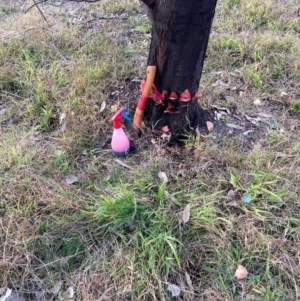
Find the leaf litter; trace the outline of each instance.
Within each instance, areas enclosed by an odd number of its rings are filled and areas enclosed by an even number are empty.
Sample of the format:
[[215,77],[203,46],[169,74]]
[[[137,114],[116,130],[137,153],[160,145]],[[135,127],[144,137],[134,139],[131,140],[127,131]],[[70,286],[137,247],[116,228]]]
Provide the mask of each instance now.
[[169,284],[167,288],[167,290],[171,292],[173,298],[174,297],[178,297],[180,294],[181,290],[178,285],[174,284]]
[[163,182],[167,183],[168,182],[168,178],[165,172],[161,171],[158,172],[158,176]]
[[181,221],[182,219],[183,224],[185,224],[189,221],[190,217],[190,213],[191,205],[189,204],[187,205],[186,206],[182,214]]
[[70,174],[66,176],[66,183],[70,185],[76,182],[78,182],[79,179],[78,176],[71,174]]

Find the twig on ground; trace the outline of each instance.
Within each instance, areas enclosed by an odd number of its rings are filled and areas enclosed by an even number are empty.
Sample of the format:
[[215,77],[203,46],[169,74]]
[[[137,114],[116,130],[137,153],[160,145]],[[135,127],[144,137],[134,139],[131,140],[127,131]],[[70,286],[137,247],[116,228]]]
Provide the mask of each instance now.
[[8,95],[13,96],[20,99],[27,100],[29,99],[20,96],[16,94],[12,93],[2,90],[0,90],[0,94],[1,93]]
[[48,21],[45,16],[41,9],[40,10],[39,4],[47,1],[48,0],[43,0],[39,2],[36,2],[36,0],[33,0],[34,4],[35,5],[33,5],[28,9],[24,12],[26,13],[32,8],[35,6],[36,6],[43,18],[48,25],[49,25]]

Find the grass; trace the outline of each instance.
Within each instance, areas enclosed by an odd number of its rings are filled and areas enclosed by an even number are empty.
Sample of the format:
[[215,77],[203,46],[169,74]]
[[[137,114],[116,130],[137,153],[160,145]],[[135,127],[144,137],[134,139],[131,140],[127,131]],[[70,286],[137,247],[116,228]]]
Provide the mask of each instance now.
[[[65,4],[61,7],[43,6],[43,11],[50,25],[46,25],[36,8],[23,15],[25,7],[7,1],[0,4],[0,137],[0,279],[1,287],[8,287],[25,300],[57,300],[70,286],[74,288],[77,300],[221,300],[297,301],[300,297],[299,240],[300,227],[299,126],[299,69],[300,30],[295,1],[223,0],[218,4],[200,88],[203,92],[202,105],[208,107],[212,104],[236,109],[234,115],[223,117],[221,133],[190,137],[184,147],[167,145],[148,130],[135,143],[136,151],[123,160],[130,168],[123,167],[115,161],[110,149],[111,127],[109,119],[116,107],[127,105],[132,110],[139,95],[139,83],[130,80],[134,77],[143,77],[150,38],[150,25],[137,1],[120,1],[116,4],[108,0],[93,4]],[[246,280],[237,280],[233,274],[240,263],[250,272]],[[271,117],[255,125],[245,119],[244,115],[255,117],[259,112]],[[174,298],[167,288],[169,284],[176,284],[181,290],[180,297]],[[191,207],[189,221],[185,224],[180,220],[188,203]],[[225,123],[237,123],[246,130],[240,131],[226,127]],[[158,175],[159,171],[165,171],[169,182],[162,182]],[[75,183],[68,184],[66,178],[77,176]],[[98,17],[114,17],[107,20]],[[260,106],[254,103],[259,98]]]

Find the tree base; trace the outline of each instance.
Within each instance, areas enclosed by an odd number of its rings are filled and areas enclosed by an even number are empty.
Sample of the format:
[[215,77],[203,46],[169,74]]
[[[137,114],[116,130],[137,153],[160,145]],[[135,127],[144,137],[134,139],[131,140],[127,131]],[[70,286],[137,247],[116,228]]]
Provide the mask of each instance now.
[[148,99],[145,109],[144,114],[144,119],[148,126],[158,130],[163,127],[167,126],[172,135],[179,136],[199,127],[207,127],[207,121],[213,122],[213,118],[207,110],[203,110],[196,101],[182,102],[169,100],[166,105],[159,105],[154,101],[152,99]]

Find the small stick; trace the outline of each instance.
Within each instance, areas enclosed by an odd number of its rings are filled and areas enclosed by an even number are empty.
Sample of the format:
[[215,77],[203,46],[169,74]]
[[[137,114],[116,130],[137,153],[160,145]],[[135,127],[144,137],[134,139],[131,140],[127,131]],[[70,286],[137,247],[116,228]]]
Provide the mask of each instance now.
[[142,92],[142,94],[138,102],[133,121],[133,125],[136,130],[138,130],[141,128],[141,124],[144,112],[144,110],[146,103],[151,91],[153,85],[156,72],[156,67],[154,66],[148,66],[146,72],[146,81],[145,86]]

